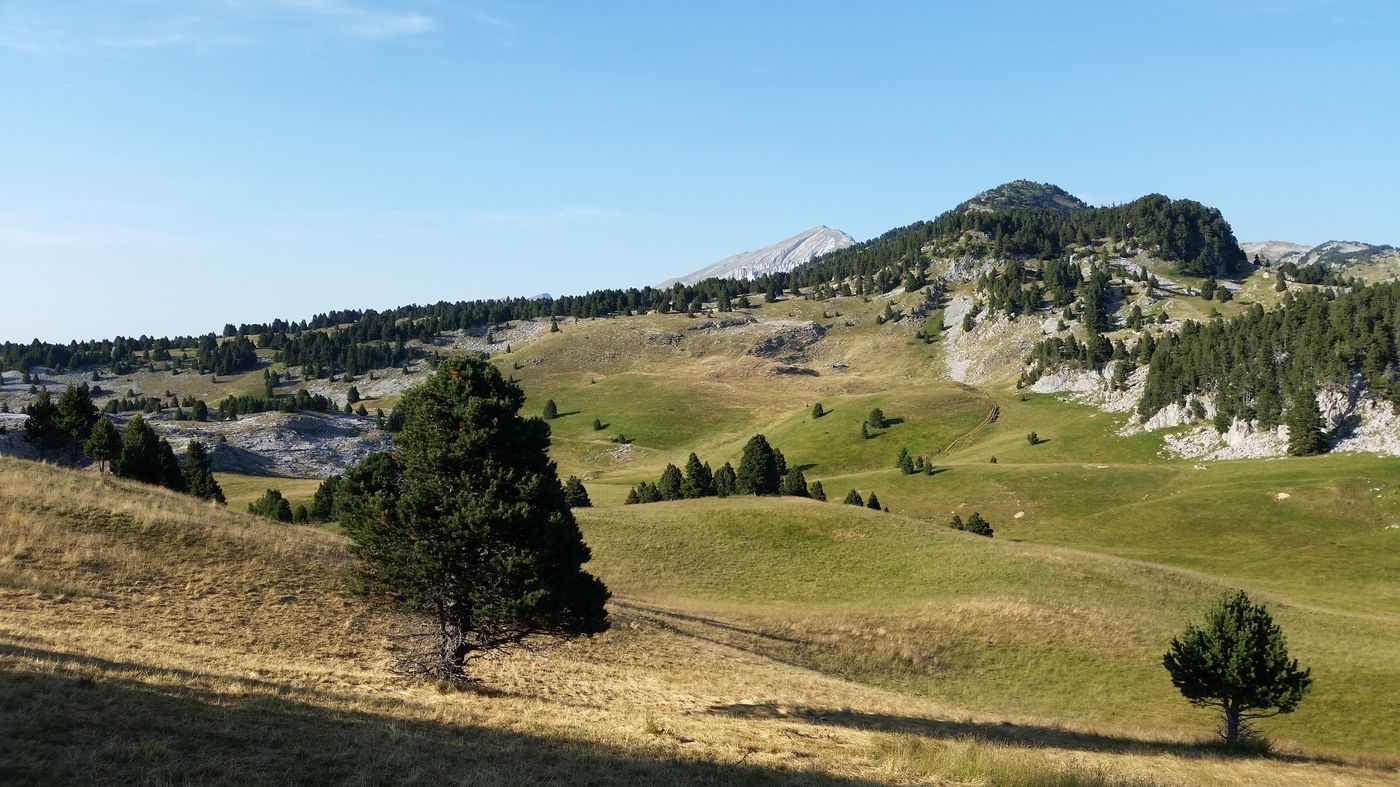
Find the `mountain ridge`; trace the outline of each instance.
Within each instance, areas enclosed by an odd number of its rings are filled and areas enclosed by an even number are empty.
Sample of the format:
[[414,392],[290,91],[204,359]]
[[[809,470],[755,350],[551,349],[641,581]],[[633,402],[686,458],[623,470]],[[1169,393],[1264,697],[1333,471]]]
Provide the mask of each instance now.
[[659,284],[658,288],[667,288],[677,283],[690,284],[709,278],[755,279],[765,274],[787,272],[818,257],[855,245],[856,241],[846,232],[823,225],[817,225],[805,231],[765,247],[729,256],[684,276],[669,279]]

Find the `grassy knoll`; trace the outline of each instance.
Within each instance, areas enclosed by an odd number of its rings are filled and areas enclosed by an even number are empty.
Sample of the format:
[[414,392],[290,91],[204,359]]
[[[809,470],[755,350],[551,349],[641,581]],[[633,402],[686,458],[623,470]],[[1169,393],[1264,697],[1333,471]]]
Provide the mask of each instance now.
[[223,490],[230,510],[245,511],[249,503],[259,498],[269,489],[278,489],[289,502],[294,511],[298,505],[309,505],[322,479],[293,478],[268,476],[255,476],[243,474],[219,472],[214,475]]
[[[482,664],[482,692],[445,692],[388,678],[386,636],[395,619],[346,593],[344,539],[313,528],[268,523],[163,490],[0,458],[0,734],[9,746],[0,773],[7,782],[77,781],[98,773],[115,782],[331,781],[357,783],[447,780],[477,784],[586,783],[867,785],[880,783],[1113,784],[1229,783],[1381,784],[1393,776],[1391,761],[1321,753],[1315,714],[1348,699],[1330,684],[1281,731],[1319,748],[1271,758],[1225,757],[1198,743],[1205,720],[1162,695],[1160,668],[1115,665],[1119,655],[1157,652],[1159,638],[1216,589],[1211,581],[1115,559],[947,533],[911,519],[798,501],[738,500],[589,511],[582,520],[597,557],[592,565],[617,590],[613,630],[594,639]],[[1358,627],[1337,624],[1332,635],[1386,675],[1395,658],[1358,645]],[[1298,648],[1309,649],[1326,621],[1281,607]],[[1347,721],[1380,736],[1390,728],[1365,709]],[[1079,721],[1094,699],[1121,712]],[[1037,711],[1042,682],[1065,706]],[[988,702],[989,712],[949,701],[950,695]],[[1086,640],[1102,632],[1107,646],[1101,654]]]
[[[1168,682],[1159,660],[1166,643],[1212,598],[1234,586],[1228,581],[1140,562],[961,534],[918,520],[830,503],[745,499],[677,502],[579,512],[601,574],[619,594],[725,621],[743,620],[758,633],[745,640],[757,651],[806,666],[989,712],[1028,712],[1076,723],[1100,720],[1182,734],[1209,724],[1206,715],[1189,709]],[[1317,746],[1387,751],[1400,733],[1400,721],[1374,699],[1376,690],[1400,691],[1400,615],[1362,614],[1321,606],[1309,596],[1266,594],[1299,657],[1316,667],[1320,686],[1304,711],[1268,725],[1280,735]]]

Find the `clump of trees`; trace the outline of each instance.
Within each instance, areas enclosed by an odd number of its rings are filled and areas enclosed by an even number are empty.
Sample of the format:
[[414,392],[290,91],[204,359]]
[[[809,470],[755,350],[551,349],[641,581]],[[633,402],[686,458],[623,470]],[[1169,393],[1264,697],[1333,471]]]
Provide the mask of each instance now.
[[768,443],[765,435],[754,436],[745,444],[737,470],[727,462],[716,472],[693,452],[689,455],[684,471],[669,463],[656,483],[642,482],[630,490],[624,502],[632,504],[710,497],[727,497],[733,495],[772,495],[815,497],[800,468],[789,467],[782,452]]
[[1174,685],[1194,706],[1218,709],[1223,724],[1219,732],[1226,745],[1237,745],[1241,740],[1257,734],[1251,721],[1294,711],[1313,684],[1309,669],[1301,667],[1296,659],[1290,659],[1284,635],[1264,606],[1254,604],[1243,590],[1217,601],[1207,610],[1202,625],[1190,625],[1180,637],[1174,638],[1162,659]]
[[959,514],[953,514],[948,525],[951,529],[958,530],[989,538],[993,537],[994,533],[993,529],[987,521],[977,512],[973,512],[965,522]]
[[468,669],[474,659],[539,638],[570,638],[598,633],[608,628],[606,586],[581,568],[591,557],[567,503],[554,463],[548,458],[549,430],[543,419],[520,417],[525,397],[517,383],[506,380],[492,364],[480,358],[456,357],[444,361],[427,381],[404,394],[405,426],[395,438],[395,452],[374,454],[347,471],[337,484],[334,507],[351,542],[359,587],[368,594],[419,616],[423,626],[398,636],[398,671],[459,682],[470,680]]
[[293,512],[289,503],[278,489],[268,489],[256,500],[248,504],[248,512],[253,515],[281,522],[293,522]]

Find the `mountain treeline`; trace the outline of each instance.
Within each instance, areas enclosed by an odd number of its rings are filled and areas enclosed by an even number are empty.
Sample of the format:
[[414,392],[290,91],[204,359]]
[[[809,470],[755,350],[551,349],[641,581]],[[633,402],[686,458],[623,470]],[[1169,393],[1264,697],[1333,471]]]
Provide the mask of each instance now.
[[1146,419],[1174,401],[1183,403],[1194,393],[1216,391],[1217,423],[1228,425],[1230,418],[1257,419],[1267,428],[1278,425],[1289,393],[1329,384],[1344,390],[1358,373],[1373,394],[1400,407],[1400,282],[1358,288],[1336,296],[1322,289],[1291,294],[1278,309],[1267,311],[1257,304],[1236,318],[1205,323],[1188,322],[1177,336],[1168,334],[1155,344],[1148,365],[1149,373],[1138,412]]

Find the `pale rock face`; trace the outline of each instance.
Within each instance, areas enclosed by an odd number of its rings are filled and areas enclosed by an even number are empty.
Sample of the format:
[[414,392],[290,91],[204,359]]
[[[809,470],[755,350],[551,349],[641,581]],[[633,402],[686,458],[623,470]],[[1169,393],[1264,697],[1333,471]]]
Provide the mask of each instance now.
[[665,281],[658,286],[665,289],[678,282],[690,284],[709,278],[755,279],[765,274],[790,271],[794,268],[820,256],[847,248],[855,244],[854,239],[844,232],[824,226],[816,227],[767,247],[727,257],[688,275]]

